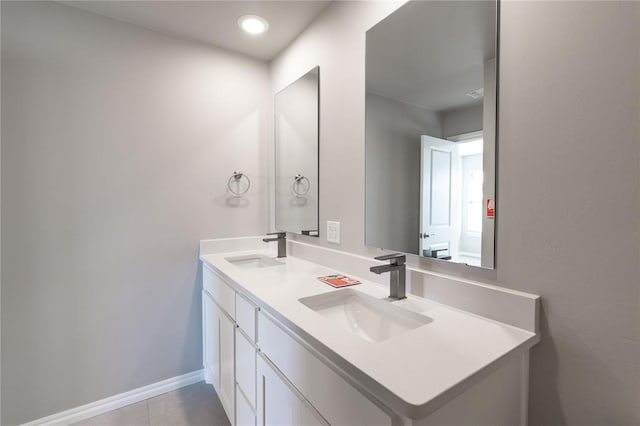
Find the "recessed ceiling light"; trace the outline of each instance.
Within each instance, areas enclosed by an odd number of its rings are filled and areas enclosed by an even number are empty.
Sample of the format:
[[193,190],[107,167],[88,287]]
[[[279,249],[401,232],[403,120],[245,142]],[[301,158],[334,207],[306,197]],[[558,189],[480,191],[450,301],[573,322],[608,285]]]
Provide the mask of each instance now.
[[268,22],[263,18],[259,16],[255,15],[243,15],[238,19],[238,23],[241,28],[246,32],[250,34],[255,35],[261,34],[267,31],[269,27]]

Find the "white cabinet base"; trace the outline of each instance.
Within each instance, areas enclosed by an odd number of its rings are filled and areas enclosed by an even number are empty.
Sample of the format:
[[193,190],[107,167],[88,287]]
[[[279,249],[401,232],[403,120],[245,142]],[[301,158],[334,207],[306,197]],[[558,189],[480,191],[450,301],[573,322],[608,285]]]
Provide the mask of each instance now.
[[[328,426],[330,421],[331,426],[510,426],[527,424],[528,381],[529,349],[519,355],[509,354],[510,358],[478,381],[471,378],[473,384],[459,395],[449,395],[450,389],[431,401],[429,407],[430,414],[418,421],[403,417],[356,385],[349,376],[321,355],[302,338],[252,301],[239,294],[237,285],[204,266],[202,299],[203,317],[203,360],[206,382],[214,385],[231,424],[242,426]],[[442,396],[448,401],[441,406],[438,402]]]
[[457,426],[462,425],[485,426],[527,426],[528,372],[529,356],[527,352],[493,372],[473,386],[430,415],[421,420],[402,419],[401,426]]

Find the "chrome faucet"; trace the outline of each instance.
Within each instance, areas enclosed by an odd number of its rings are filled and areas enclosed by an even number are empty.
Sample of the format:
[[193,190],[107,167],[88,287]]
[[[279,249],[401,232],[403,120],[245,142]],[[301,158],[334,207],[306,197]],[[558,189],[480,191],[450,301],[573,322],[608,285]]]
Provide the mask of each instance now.
[[277,257],[280,258],[286,257],[286,232],[275,232],[273,233],[269,233],[266,235],[276,235],[276,238],[263,238],[263,242],[269,242],[278,241],[278,252]]
[[406,267],[405,263],[406,259],[405,255],[398,253],[375,257],[374,260],[390,260],[389,264],[374,266],[370,267],[370,271],[376,274],[380,274],[390,272],[390,299],[399,300],[406,298]]

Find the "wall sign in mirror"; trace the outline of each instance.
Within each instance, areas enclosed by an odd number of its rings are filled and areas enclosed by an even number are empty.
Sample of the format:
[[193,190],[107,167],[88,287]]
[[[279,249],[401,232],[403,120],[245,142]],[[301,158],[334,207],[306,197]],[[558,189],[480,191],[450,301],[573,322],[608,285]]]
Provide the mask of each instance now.
[[480,1],[410,1],[368,31],[366,38],[366,245],[488,268],[494,267],[494,233],[496,106],[497,80],[496,74],[498,2]]
[[319,68],[316,67],[275,95],[275,225],[278,230],[313,236],[318,236],[318,219],[319,197],[318,184],[319,180],[318,167],[319,133]]

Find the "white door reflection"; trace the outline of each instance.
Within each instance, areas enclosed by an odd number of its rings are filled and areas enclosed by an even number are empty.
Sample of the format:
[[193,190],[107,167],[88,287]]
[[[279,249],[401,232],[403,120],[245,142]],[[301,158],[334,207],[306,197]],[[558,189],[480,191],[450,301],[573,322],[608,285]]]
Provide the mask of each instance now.
[[421,173],[420,232],[419,236],[420,252],[423,256],[480,266],[481,262],[483,188],[482,158],[483,142],[481,131],[452,137],[456,141],[441,139],[426,135],[421,136]]

